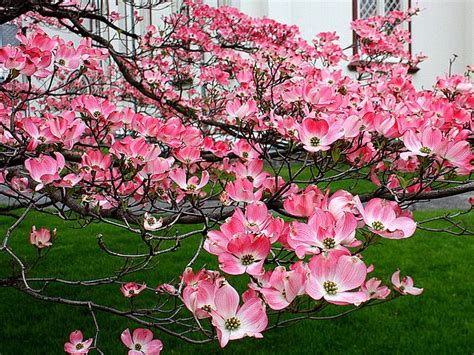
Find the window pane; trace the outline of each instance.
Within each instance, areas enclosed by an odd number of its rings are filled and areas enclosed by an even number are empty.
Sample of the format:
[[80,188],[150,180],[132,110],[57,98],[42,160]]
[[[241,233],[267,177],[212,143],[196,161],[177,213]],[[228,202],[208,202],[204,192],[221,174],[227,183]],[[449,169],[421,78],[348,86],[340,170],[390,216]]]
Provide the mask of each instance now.
[[1,46],[5,46],[9,44],[14,45],[18,45],[19,43],[18,39],[16,37],[18,28],[16,25],[10,24],[4,24],[0,25],[0,42]]
[[377,13],[377,0],[360,0],[359,3],[359,18],[361,19],[365,19],[369,17],[375,16]]
[[400,11],[401,9],[401,0],[385,0],[385,13],[387,13],[391,11],[396,11],[394,10]]

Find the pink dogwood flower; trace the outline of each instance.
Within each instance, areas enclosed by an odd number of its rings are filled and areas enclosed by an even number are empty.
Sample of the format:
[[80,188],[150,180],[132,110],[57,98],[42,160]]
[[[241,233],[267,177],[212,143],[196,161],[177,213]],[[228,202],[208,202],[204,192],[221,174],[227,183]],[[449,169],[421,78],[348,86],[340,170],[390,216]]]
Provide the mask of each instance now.
[[308,217],[312,215],[317,207],[321,207],[322,201],[324,199],[324,195],[316,188],[306,188],[304,191],[298,194],[292,194],[284,201],[283,206],[286,211],[294,216],[303,217]]
[[326,257],[322,255],[318,255],[312,258],[308,265],[310,273],[306,286],[306,291],[310,297],[316,300],[323,298],[327,301],[336,305],[359,304],[368,300],[366,293],[361,291],[350,291],[360,287],[363,283],[367,274],[367,267],[359,257],[343,254],[336,257]]
[[226,106],[226,110],[228,114],[232,117],[238,118],[240,119],[253,115],[256,111],[256,102],[252,99],[251,99],[244,103],[241,103],[239,99],[235,98],[233,101],[229,101]]
[[144,215],[144,219],[143,226],[145,230],[150,231],[155,231],[160,228],[163,224],[163,220],[162,218],[158,219],[152,215],[147,212]]
[[228,183],[225,190],[227,193],[229,198],[237,202],[253,203],[254,202],[259,201],[261,197],[263,192],[262,188],[261,188],[254,192],[254,186],[252,182],[247,179],[239,179]]
[[127,283],[122,285],[120,289],[124,296],[128,298],[131,298],[137,295],[142,292],[146,288],[146,284],[142,284],[141,286],[134,282],[129,282]]
[[210,318],[211,316],[211,311],[216,309],[215,302],[215,297],[216,293],[222,285],[223,281],[223,277],[215,281],[208,279],[200,281],[196,286],[197,287],[189,286],[185,287],[183,291],[183,302],[188,309],[199,319]]
[[411,155],[426,156],[439,153],[439,151],[443,142],[443,137],[441,132],[438,128],[426,127],[421,133],[417,133],[412,130],[407,130],[403,136],[403,140],[405,145],[409,152],[401,153],[401,157],[404,159]]
[[207,171],[203,171],[201,177],[200,182],[198,176],[193,176],[187,180],[186,175],[186,171],[181,168],[176,168],[169,173],[169,177],[183,190],[184,190],[186,194],[195,194],[199,192],[209,181],[209,174]]
[[52,235],[54,237],[56,233],[56,229],[55,228],[52,232],[48,229],[44,228],[37,229],[33,225],[29,236],[30,243],[39,249],[41,249],[49,247],[52,245],[51,239]]
[[151,330],[140,328],[133,330],[133,335],[130,334],[130,330],[128,328],[122,332],[121,336],[121,340],[125,346],[129,347],[128,355],[159,355],[163,347],[161,340],[157,339],[153,339],[153,334]]
[[64,343],[64,351],[69,354],[73,355],[82,354],[88,354],[90,348],[93,342],[93,337],[83,342],[83,335],[80,330],[76,330],[71,332],[69,338],[69,342]]
[[330,149],[331,144],[342,137],[344,133],[340,126],[335,125],[330,127],[327,121],[323,120],[318,120],[310,118],[305,118],[298,130],[300,139],[306,151],[312,152],[325,151]]
[[403,295],[409,295],[407,294],[415,295],[419,295],[423,292],[423,288],[420,288],[414,287],[414,283],[413,279],[409,276],[404,277],[401,281],[400,278],[400,270],[398,270],[391,276],[391,281],[396,291]]
[[44,186],[60,180],[59,172],[64,168],[65,164],[65,159],[61,153],[55,152],[56,159],[50,156],[41,155],[37,158],[33,158],[25,160],[25,166],[28,171],[31,178],[35,181],[39,183],[34,190],[38,191],[41,190]]
[[334,250],[357,245],[357,241],[355,238],[355,231],[357,227],[357,220],[351,213],[345,213],[340,219],[336,220],[330,212],[325,212],[320,209],[316,209],[312,216],[309,219],[307,224],[295,221],[292,226],[292,230],[288,239],[288,244],[294,249],[296,254],[299,258],[303,258],[307,254],[317,254],[321,251],[329,252]]
[[392,202],[378,198],[371,199],[364,208],[358,196],[354,197],[355,203],[361,214],[366,224],[372,232],[390,239],[399,239],[411,237],[414,233],[416,229],[416,224],[408,214],[401,211],[400,207],[394,202]]
[[272,271],[268,281],[264,286],[258,289],[260,293],[264,296],[265,301],[271,309],[277,310],[281,310],[287,307],[296,297],[305,293],[305,285],[308,271],[301,261],[291,265],[290,271],[288,271],[282,266],[278,266]]
[[381,281],[374,277],[372,277],[372,278],[368,280],[361,286],[361,290],[371,299],[384,299],[389,295],[391,291],[390,290],[387,286],[379,286],[381,285]]
[[248,298],[240,308],[239,305],[239,293],[231,286],[226,284],[216,292],[215,301],[216,310],[211,311],[212,319],[212,323],[216,328],[218,339],[222,348],[226,346],[230,340],[240,339],[246,336],[258,338],[263,338],[261,332],[266,329],[268,322],[264,304],[259,298],[254,297]]
[[271,244],[268,238],[264,236],[258,237],[251,235],[243,235],[233,238],[227,245],[227,252],[221,253],[218,257],[220,268],[225,272],[232,275],[237,275],[245,273],[252,275],[259,275],[263,273],[263,265],[266,258],[270,251]]

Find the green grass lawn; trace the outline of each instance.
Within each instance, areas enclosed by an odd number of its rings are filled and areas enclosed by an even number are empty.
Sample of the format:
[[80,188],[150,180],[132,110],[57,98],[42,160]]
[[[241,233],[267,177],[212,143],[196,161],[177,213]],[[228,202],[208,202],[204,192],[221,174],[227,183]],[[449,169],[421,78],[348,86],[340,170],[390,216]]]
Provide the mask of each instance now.
[[[190,345],[154,330],[155,336],[164,341],[164,353],[179,354],[209,354],[213,353],[236,354],[294,354],[335,353],[472,354],[474,350],[474,305],[472,296],[474,292],[474,241],[472,236],[459,237],[418,231],[414,238],[400,241],[385,240],[364,253],[367,264],[374,263],[376,267],[374,275],[381,277],[387,282],[390,275],[397,267],[414,277],[416,285],[426,289],[420,297],[407,296],[379,306],[364,308],[346,317],[330,321],[307,321],[266,333],[263,340],[247,339],[232,342],[222,351],[216,343],[199,346]],[[101,232],[108,246],[113,249],[131,252],[137,251],[138,237],[125,231],[103,225],[94,224],[82,229],[74,222],[67,222],[33,212],[14,233],[10,244],[14,250],[26,260],[33,260],[37,251],[27,242],[30,226],[58,228],[58,238],[48,256],[38,264],[34,275],[62,277],[70,279],[89,278],[104,276],[119,268],[122,260],[104,255],[97,246],[96,235]],[[63,344],[72,330],[81,329],[87,337],[93,336],[95,329],[87,309],[41,302],[12,289],[0,288],[0,354],[63,354]],[[151,286],[168,281],[176,274],[177,266],[183,266],[199,240],[185,240],[179,251],[165,256],[153,269],[134,276],[133,280],[140,282],[145,281]],[[126,309],[128,304],[121,294],[118,285],[92,288],[50,286],[47,293],[85,300],[89,298]],[[100,328],[99,345],[106,354],[125,354],[126,350],[119,338],[121,331],[128,327],[135,327],[132,322],[106,314],[97,313]],[[3,252],[0,256],[0,277],[5,278],[11,269],[11,262]],[[214,256],[203,255],[196,265],[216,265]],[[14,220],[9,217],[0,217],[1,235]],[[146,304],[153,295],[150,293],[136,298],[137,305]],[[431,217],[435,212],[416,212],[416,219]],[[473,227],[473,213],[463,217],[464,222]]]

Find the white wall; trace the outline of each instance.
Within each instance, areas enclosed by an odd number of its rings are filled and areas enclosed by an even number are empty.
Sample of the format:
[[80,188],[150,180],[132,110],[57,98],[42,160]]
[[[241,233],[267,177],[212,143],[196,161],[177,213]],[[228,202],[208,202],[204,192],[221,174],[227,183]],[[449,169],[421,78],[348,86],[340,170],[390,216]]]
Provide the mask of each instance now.
[[420,70],[415,76],[415,83],[418,87],[423,86],[427,87],[432,85],[436,76],[442,75],[448,71],[449,65],[449,60],[453,54],[459,55],[453,66],[453,72],[458,73],[464,73],[467,64],[474,64],[473,47],[473,20],[474,22],[473,4],[472,0],[419,0],[419,6],[422,10],[420,14],[413,20],[412,28],[413,38],[413,53],[422,52],[428,56],[428,60],[420,65]]

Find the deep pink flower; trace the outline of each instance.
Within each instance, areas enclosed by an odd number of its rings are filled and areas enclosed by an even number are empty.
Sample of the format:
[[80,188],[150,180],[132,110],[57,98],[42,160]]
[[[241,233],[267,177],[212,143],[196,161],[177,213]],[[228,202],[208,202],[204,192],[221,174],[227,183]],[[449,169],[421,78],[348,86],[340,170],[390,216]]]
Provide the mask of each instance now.
[[298,129],[300,139],[303,145],[305,150],[312,152],[324,151],[330,149],[331,144],[343,136],[344,132],[342,128],[339,125],[329,126],[328,122],[324,120],[318,120],[310,118],[306,118]]
[[43,188],[43,186],[51,183],[60,180],[59,172],[64,168],[65,164],[65,159],[61,153],[55,152],[56,159],[50,156],[41,155],[37,158],[33,158],[25,160],[25,166],[29,173],[31,178],[35,181],[39,183],[34,190],[38,191]]
[[163,347],[161,340],[157,339],[153,339],[153,334],[151,330],[140,328],[133,330],[133,335],[130,334],[130,330],[128,328],[122,332],[121,337],[123,344],[129,348],[128,355],[159,355]]
[[134,282],[129,282],[124,284],[123,284],[120,289],[124,296],[128,298],[131,298],[137,295],[142,292],[146,288],[146,284],[142,284],[141,286]]
[[290,246],[294,249],[296,254],[299,258],[303,258],[307,254],[319,254],[322,250],[327,252],[346,247],[354,246],[358,243],[355,237],[355,231],[357,227],[357,221],[353,215],[349,213],[345,213],[340,219],[336,220],[330,212],[326,212],[316,208],[315,211],[309,219],[307,224],[295,221],[292,224],[290,235],[287,241]]
[[264,236],[259,237],[252,235],[244,235],[233,238],[227,245],[227,251],[220,254],[218,258],[221,269],[225,272],[232,275],[237,275],[245,273],[252,275],[259,275],[263,273],[263,264],[270,251],[271,244],[268,238]]
[[286,211],[294,216],[303,217],[308,217],[313,214],[317,207],[321,207],[321,203],[324,198],[324,196],[318,188],[307,189],[301,193],[297,194],[292,194],[284,201],[283,206]]
[[88,354],[90,346],[92,345],[93,337],[83,342],[83,335],[80,330],[76,330],[71,332],[69,338],[69,342],[64,343],[64,350],[66,353],[74,355],[79,354]]

